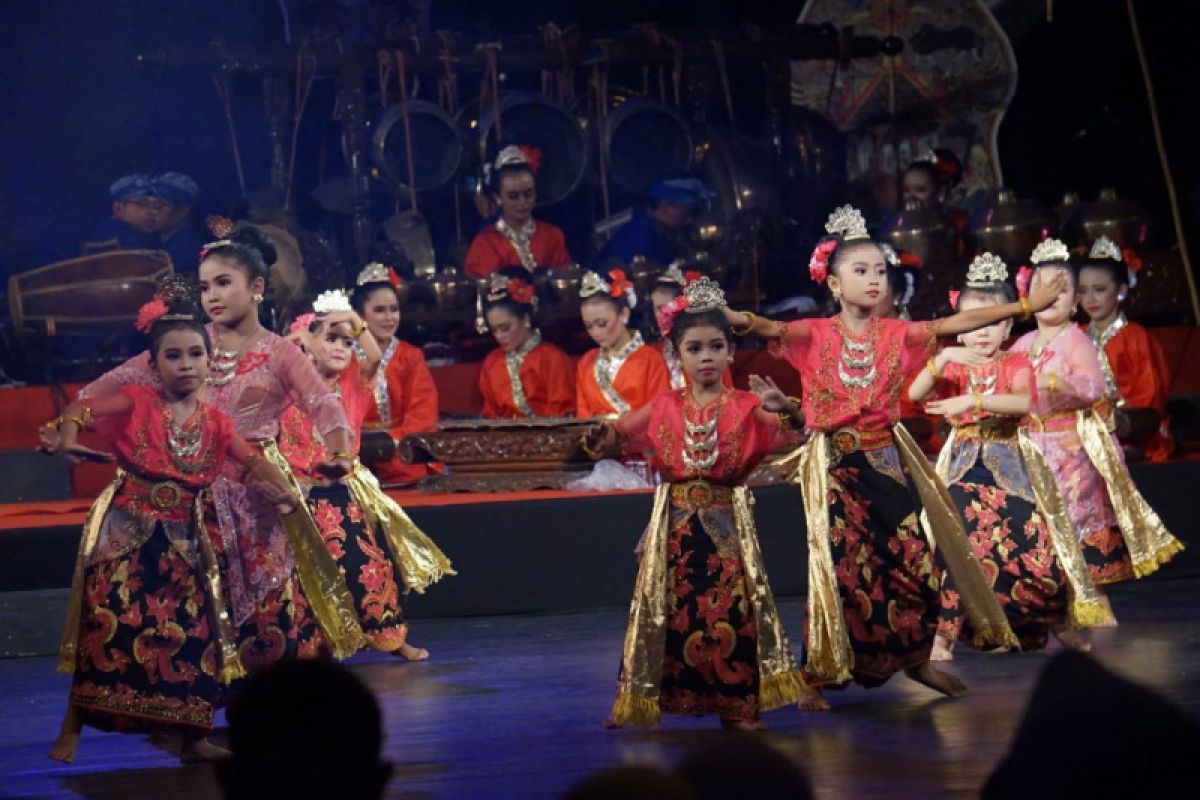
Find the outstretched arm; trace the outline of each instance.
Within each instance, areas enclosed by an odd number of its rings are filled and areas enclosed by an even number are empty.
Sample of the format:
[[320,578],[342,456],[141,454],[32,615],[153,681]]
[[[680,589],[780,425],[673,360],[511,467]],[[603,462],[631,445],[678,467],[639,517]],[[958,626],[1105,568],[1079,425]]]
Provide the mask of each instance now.
[[1015,317],[1026,317],[1051,306],[1059,295],[1068,288],[1065,276],[1059,274],[1051,281],[1041,285],[1026,298],[1018,302],[970,309],[936,321],[938,335],[951,336],[965,333]]

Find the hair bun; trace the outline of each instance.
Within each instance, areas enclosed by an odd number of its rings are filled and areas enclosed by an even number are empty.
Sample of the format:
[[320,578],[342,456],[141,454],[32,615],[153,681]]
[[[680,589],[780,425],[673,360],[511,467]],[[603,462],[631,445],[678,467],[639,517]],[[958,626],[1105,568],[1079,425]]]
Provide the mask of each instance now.
[[267,267],[273,266],[278,257],[276,249],[270,239],[258,228],[244,224],[231,238],[231,241],[254,250],[259,253]]
[[200,305],[198,287],[190,277],[182,274],[175,273],[163,277],[159,283],[156,295],[168,308],[171,313],[198,313]]

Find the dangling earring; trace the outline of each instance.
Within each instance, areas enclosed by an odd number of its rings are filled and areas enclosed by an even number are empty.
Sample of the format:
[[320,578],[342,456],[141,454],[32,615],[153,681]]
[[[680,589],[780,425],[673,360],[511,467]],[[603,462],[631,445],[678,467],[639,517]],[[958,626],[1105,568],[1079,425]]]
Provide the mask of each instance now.
[[264,298],[262,293],[254,293],[252,297],[253,302],[257,304],[261,304],[263,302]]
[[842,297],[842,294],[840,288],[832,288],[831,291],[834,300],[840,302]]

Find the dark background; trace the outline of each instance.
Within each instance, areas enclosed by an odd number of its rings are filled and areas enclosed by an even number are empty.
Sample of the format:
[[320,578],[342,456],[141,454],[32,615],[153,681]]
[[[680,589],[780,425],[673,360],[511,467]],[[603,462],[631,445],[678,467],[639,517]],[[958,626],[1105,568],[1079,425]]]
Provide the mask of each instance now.
[[[196,177],[203,189],[199,211],[228,213],[241,199],[230,150],[229,135],[209,70],[201,68],[140,69],[136,54],[169,45],[202,45],[219,37],[231,42],[283,42],[283,17],[277,0],[10,0],[0,5],[0,109],[0,277],[78,253],[78,245],[107,212],[109,182],[128,172],[178,170]],[[1099,186],[1112,184],[1153,211],[1159,242],[1173,238],[1164,186],[1123,0],[1054,0],[1054,22],[1045,22],[1045,0],[1002,0],[990,4],[1012,39],[1020,67],[1019,89],[1001,128],[1000,149],[1007,184],[1052,205],[1069,188],[1091,200]],[[286,0],[294,37],[315,24],[342,26],[346,40],[407,17],[428,28],[502,34],[533,32],[542,21],[575,22],[591,33],[653,19],[670,29],[723,29],[751,23],[773,31],[792,22],[803,3],[651,0],[595,2],[473,0],[390,2]],[[1191,133],[1197,71],[1194,65],[1195,28],[1180,19],[1177,3],[1137,3],[1177,186],[1189,226],[1195,226],[1200,166]],[[334,95],[332,83],[320,80],[314,89],[302,135],[297,181],[300,195],[339,170],[336,124],[329,120]],[[269,158],[258,79],[234,78],[234,113],[249,190],[268,184]],[[733,88],[739,103],[754,109],[762,83],[744,81]]]

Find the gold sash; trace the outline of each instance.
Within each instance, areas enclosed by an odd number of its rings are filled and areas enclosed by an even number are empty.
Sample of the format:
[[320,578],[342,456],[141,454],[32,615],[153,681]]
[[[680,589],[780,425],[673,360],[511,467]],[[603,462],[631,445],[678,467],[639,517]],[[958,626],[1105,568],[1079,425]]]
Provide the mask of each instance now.
[[372,525],[386,541],[393,557],[401,570],[405,591],[411,590],[420,593],[446,575],[456,575],[449,560],[430,538],[417,527],[402,508],[383,491],[376,477],[367,469],[356,463],[354,470],[344,480],[353,498],[366,512]]
[[1019,445],[1026,470],[1037,501],[1038,510],[1044,519],[1054,548],[1054,553],[1070,587],[1069,613],[1072,627],[1083,628],[1104,625],[1112,619],[1109,611],[1092,579],[1075,534],[1075,529],[1052,471],[1044,456],[1023,427],[1018,434]]
[[893,429],[897,447],[920,498],[923,508],[921,519],[932,545],[939,549],[947,570],[952,576],[965,612],[975,633],[973,645],[979,648],[998,646],[1019,647],[1019,643],[969,543],[961,517],[946,488],[919,447],[902,424],[896,424]]
[[828,499],[831,465],[829,435],[824,431],[814,431],[807,443],[780,460],[778,468],[800,489],[805,508],[808,554],[807,604],[808,608],[808,624],[805,671],[820,683],[840,684],[849,681],[854,664],[832,557]]
[[[635,585],[623,650],[621,675],[611,717],[617,725],[653,726],[662,716],[659,700],[669,604],[668,597],[670,583],[667,562],[669,522],[670,484],[662,484],[657,489]],[[733,512],[750,600],[758,632],[759,710],[766,711],[796,702],[812,692],[802,679],[789,645],[768,584],[751,512],[752,497],[747,487],[739,486],[733,492]]]
[[1104,480],[1117,519],[1121,534],[1130,553],[1135,577],[1141,578],[1151,574],[1185,548],[1165,527],[1161,520],[1138,491],[1122,461],[1106,424],[1092,408],[1077,411],[1076,430],[1087,455]]
[[[220,660],[217,676],[219,682],[227,684],[246,674],[238,653],[229,613],[225,607],[219,567],[215,551],[203,521],[202,491],[197,496],[194,506],[193,523],[198,542],[203,582],[208,593],[210,621]],[[124,470],[118,469],[116,475],[93,504],[85,521],[75,566],[57,667],[60,672],[74,673],[78,654],[78,639],[83,600],[83,588],[85,565],[97,546],[103,521],[110,508],[116,493],[128,475]]]
[[357,652],[366,642],[352,597],[335,561],[326,548],[297,481],[286,460],[280,452],[274,440],[265,440],[260,443],[264,456],[282,472],[292,489],[296,505],[295,510],[289,514],[280,516],[294,560],[296,572],[307,600],[336,658],[345,659]]

